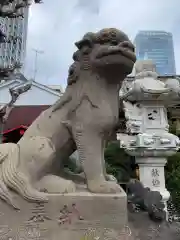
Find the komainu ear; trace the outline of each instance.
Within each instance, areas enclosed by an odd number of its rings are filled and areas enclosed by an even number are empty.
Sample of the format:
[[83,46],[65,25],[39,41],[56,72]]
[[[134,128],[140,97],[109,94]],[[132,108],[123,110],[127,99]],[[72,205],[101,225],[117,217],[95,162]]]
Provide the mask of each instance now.
[[80,61],[80,57],[81,55],[80,50],[77,50],[73,55],[72,57],[74,61]]
[[75,43],[76,47],[80,50],[85,46],[92,47],[92,43],[91,40],[87,39],[83,39]]
[[71,85],[76,82],[79,74],[80,69],[79,62],[74,62],[69,68],[68,75],[67,84],[70,85]]
[[76,46],[80,51],[84,46],[92,48],[93,45],[95,41],[96,35],[94,33],[88,32],[90,33],[85,34],[83,38],[81,38],[83,39],[75,43]]

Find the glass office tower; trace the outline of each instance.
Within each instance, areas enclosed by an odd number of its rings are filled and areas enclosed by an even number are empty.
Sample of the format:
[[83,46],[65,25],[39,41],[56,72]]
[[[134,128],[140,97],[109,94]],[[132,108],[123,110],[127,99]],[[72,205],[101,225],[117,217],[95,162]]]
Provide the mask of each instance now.
[[134,42],[134,44],[136,48],[136,53],[137,59],[142,60],[150,59],[153,60],[156,65],[156,68],[159,75],[176,75],[175,58],[174,53],[173,38],[171,33],[163,31],[140,31],[136,36]]

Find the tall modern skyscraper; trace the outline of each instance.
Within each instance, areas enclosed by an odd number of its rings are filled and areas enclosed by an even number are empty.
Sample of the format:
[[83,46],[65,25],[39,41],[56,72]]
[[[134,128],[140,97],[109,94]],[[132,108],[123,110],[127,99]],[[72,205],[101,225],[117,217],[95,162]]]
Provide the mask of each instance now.
[[140,31],[136,36],[134,42],[135,48],[136,46],[136,53],[137,59],[142,60],[149,59],[153,60],[156,65],[156,68],[159,75],[176,75],[175,58],[174,53],[173,38],[171,33],[163,31]]
[[0,27],[7,37],[7,39],[12,39],[10,43],[4,43],[0,44],[0,67],[7,67],[13,65],[14,65],[15,62],[22,63],[23,65],[25,56],[26,48],[27,31],[28,25],[28,17],[29,7],[20,9],[21,13],[23,14],[24,18],[19,17],[17,18],[10,18],[12,19],[6,18],[0,18]]

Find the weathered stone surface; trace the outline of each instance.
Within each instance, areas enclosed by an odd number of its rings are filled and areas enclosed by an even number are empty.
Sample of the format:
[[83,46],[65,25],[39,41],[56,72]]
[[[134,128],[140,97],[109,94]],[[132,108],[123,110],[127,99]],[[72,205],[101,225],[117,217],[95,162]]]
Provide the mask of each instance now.
[[39,203],[30,203],[17,196],[17,199],[22,209],[18,212],[8,207],[8,205],[0,201],[0,239],[3,240],[10,238],[18,240],[30,240],[34,239],[39,240],[57,240],[61,239],[66,240],[90,240],[94,239],[111,240],[124,240],[128,239],[129,230],[127,226],[127,209],[126,205],[127,203],[126,194],[123,192],[119,194],[93,194],[83,189],[81,192],[71,193],[62,195],[54,195],[49,198],[49,202],[45,204]]

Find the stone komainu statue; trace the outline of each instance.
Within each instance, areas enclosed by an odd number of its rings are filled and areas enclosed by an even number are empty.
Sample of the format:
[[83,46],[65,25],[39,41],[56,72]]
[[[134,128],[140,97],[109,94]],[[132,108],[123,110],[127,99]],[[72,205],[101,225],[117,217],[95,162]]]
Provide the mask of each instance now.
[[120,186],[113,181],[107,181],[105,169],[103,148],[106,140],[118,122],[119,102],[119,91],[122,82],[127,75],[131,73],[136,58],[134,52],[134,47],[125,34],[117,29],[109,28],[111,29],[104,29],[96,33],[87,33],[80,41],[75,43],[78,49],[73,55],[74,62],[69,70],[68,84],[64,94],[54,105],[42,113],[31,125],[17,144],[8,143],[0,145],[0,197],[15,207],[14,203],[9,190],[12,189],[29,201],[48,201],[48,195],[40,191],[37,186],[49,184],[50,181],[52,185],[52,192],[61,193],[65,193],[75,191],[75,186],[74,182],[55,175],[52,169],[57,169],[63,159],[69,157],[77,148],[80,158],[85,173],[88,190],[94,193],[114,193],[122,191]]

